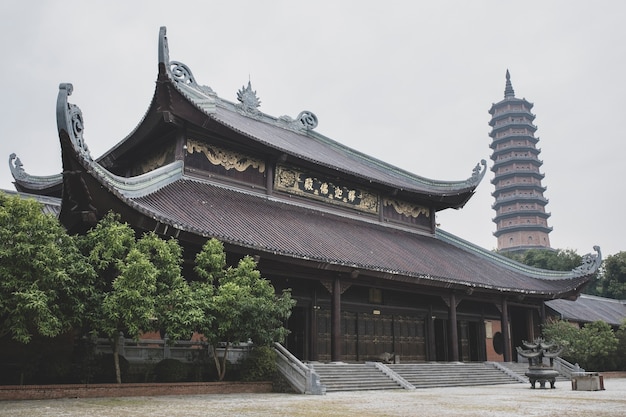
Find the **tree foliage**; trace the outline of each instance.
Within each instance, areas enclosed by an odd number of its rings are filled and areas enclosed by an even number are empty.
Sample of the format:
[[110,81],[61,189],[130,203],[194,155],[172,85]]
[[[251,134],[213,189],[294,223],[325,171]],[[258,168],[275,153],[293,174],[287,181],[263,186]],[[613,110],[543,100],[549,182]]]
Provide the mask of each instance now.
[[128,224],[122,223],[117,215],[110,213],[82,238],[82,249],[100,277],[94,285],[89,305],[89,319],[94,331],[104,334],[110,339],[113,349],[117,383],[121,383],[118,349],[120,333],[136,339],[143,333],[160,329],[174,338],[189,338],[195,320],[199,320],[200,314],[197,309],[189,308],[190,290],[186,282],[181,275],[182,251],[176,240],[165,241],[152,233],[146,234],[139,239],[135,239],[135,233]]
[[569,249],[545,250],[547,249],[530,249],[522,253],[502,252],[500,254],[524,264],[534,267],[543,269],[559,271],[569,271],[581,265],[582,261],[582,256],[578,255],[576,251]]
[[626,370],[626,319],[624,319],[615,334],[618,341],[616,356],[617,359],[616,364],[617,369]]
[[295,304],[288,290],[277,296],[271,283],[262,277],[251,257],[243,257],[235,267],[227,267],[223,244],[215,239],[208,240],[196,257],[196,271],[201,280],[189,284],[182,276],[182,250],[176,239],[164,240],[150,232],[138,238],[134,230],[117,215],[110,213],[83,236],[69,236],[54,217],[43,214],[41,205],[32,200],[0,195],[0,336],[8,334],[16,340],[27,344],[34,334],[55,336],[72,327],[108,337],[112,343],[116,381],[121,384],[120,361],[118,349],[120,334],[137,339],[144,333],[157,330],[167,334],[170,340],[188,339],[194,331],[202,333],[215,352],[224,346],[222,358],[214,355],[219,378],[224,379],[228,349],[236,343],[251,341],[258,346],[268,346],[274,341],[282,341],[287,333],[284,324]]
[[0,193],[0,337],[6,335],[19,342],[28,343],[35,333],[47,337],[54,337],[78,324],[86,312],[85,300],[95,275],[93,270],[81,255],[73,238],[67,234],[55,217],[43,213],[41,204],[32,199],[25,199]]
[[618,339],[611,328],[606,322],[600,321],[588,323],[581,328],[574,324],[564,321],[551,321],[543,325],[543,334],[546,339],[557,343],[564,347],[563,357],[573,363],[577,363],[583,368],[596,371],[609,369],[615,366],[613,359],[618,347]]
[[[222,243],[212,238],[204,246],[196,258],[196,271],[203,281],[195,286],[198,295],[210,296],[209,301],[205,306],[207,309],[206,320],[198,329],[212,347],[219,379],[223,379],[226,372],[226,358],[230,347],[237,343],[251,341],[258,346],[266,346],[275,341],[282,341],[287,334],[284,323],[290,315],[294,304],[289,291],[284,291],[281,295],[277,295],[274,288],[268,280],[262,278],[252,257],[246,256],[239,261],[236,267],[226,267],[226,258]],[[221,343],[224,347],[222,356],[218,358],[217,349]]]
[[621,251],[613,255],[609,255],[603,262],[599,278],[591,288],[589,292],[594,295],[617,299],[626,299],[626,252]]

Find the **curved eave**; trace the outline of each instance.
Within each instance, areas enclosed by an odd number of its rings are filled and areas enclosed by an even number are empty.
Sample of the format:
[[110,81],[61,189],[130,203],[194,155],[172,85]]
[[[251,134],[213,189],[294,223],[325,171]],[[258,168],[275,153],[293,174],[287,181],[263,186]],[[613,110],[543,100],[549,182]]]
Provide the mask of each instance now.
[[491,220],[496,223],[499,221],[510,218],[515,218],[519,217],[523,218],[532,217],[539,217],[545,219],[549,218],[551,215],[551,213],[546,213],[545,211],[541,211],[536,209],[521,209],[517,210],[499,214]]
[[559,282],[563,284],[563,288],[559,291],[551,294],[546,293],[541,295],[551,295],[555,298],[561,298],[569,296],[581,290],[583,286],[593,278],[598,271],[602,262],[602,258],[601,251],[599,246],[594,246],[595,254],[587,254],[583,256],[583,263],[578,267],[570,271],[555,271],[542,269],[529,266],[500,255],[496,252],[487,250],[458,237],[437,228],[437,237],[449,243],[463,248],[468,251],[473,253],[480,257],[497,263],[507,269],[522,273],[530,278]]
[[522,103],[526,105],[528,107],[526,107],[529,111],[534,107],[534,103],[528,102],[525,98],[519,99],[521,98],[510,97],[504,99],[497,103],[492,103],[492,105],[488,112],[492,115],[494,114],[496,109],[510,103]]
[[[530,274],[521,267],[516,270],[523,275],[529,275],[528,279],[550,280],[553,284],[547,289],[535,288],[519,288],[502,284],[465,280],[459,277],[423,273],[399,268],[386,267],[376,261],[384,257],[378,256],[370,257],[375,262],[362,262],[356,259],[352,260],[326,256],[320,256],[295,250],[286,250],[278,245],[262,244],[247,237],[237,239],[227,233],[212,232],[189,224],[147,207],[144,201],[150,198],[151,193],[144,193],[144,198],[129,197],[128,193],[117,188],[111,174],[101,169],[89,169],[89,174],[93,175],[107,190],[124,204],[148,218],[177,231],[205,239],[214,237],[228,245],[249,250],[264,257],[293,259],[293,261],[310,267],[343,272],[357,269],[363,275],[381,278],[386,280],[409,283],[426,287],[454,289],[462,291],[480,291],[488,293],[517,294],[548,299],[560,297],[577,291],[591,278],[578,274],[537,270]],[[185,176],[170,184],[200,182]],[[332,217],[326,214],[321,216],[327,221]],[[246,193],[229,190],[230,193]]]
[[515,196],[507,198],[500,199],[493,203],[491,207],[497,211],[501,207],[509,205],[516,203],[531,203],[536,204],[544,208],[549,202],[547,198],[539,196],[526,196],[522,195],[520,196]]
[[502,181],[509,179],[520,178],[532,178],[536,179],[540,181],[545,178],[545,174],[537,171],[526,170],[520,169],[513,169],[503,172],[496,172],[492,170],[495,173],[495,177],[491,180],[491,184],[496,185]]
[[[501,150],[496,150],[497,146],[501,143],[505,143],[510,142],[517,140],[528,140],[532,142],[536,145],[540,139],[534,135],[524,134],[512,134],[503,136],[499,138],[495,138],[495,134],[491,134],[494,132],[490,132],[489,135],[494,140],[489,144],[490,148],[497,152],[503,151]],[[503,149],[508,151],[508,148]]]
[[60,197],[62,184],[62,174],[51,175],[47,176],[36,176],[28,174],[24,169],[22,163],[15,153],[12,153],[9,157],[9,165],[11,173],[14,179],[14,183],[16,190],[20,192],[45,196]]
[[[81,145],[83,139],[65,127],[73,126],[74,113],[58,119],[61,145],[68,192],[72,192],[72,186],[78,186],[80,192],[72,196],[64,194],[61,217],[68,221],[70,215],[79,215],[79,221],[93,223],[109,209],[122,207],[146,219],[145,225],[165,225],[176,231],[176,236],[186,234],[195,240],[216,237],[226,244],[272,257],[280,257],[313,267],[341,271],[356,269],[369,276],[426,287],[517,294],[543,298],[554,298],[577,291],[586,282],[588,274],[576,273],[568,274],[537,270],[531,274],[521,266],[507,268],[509,278],[503,277],[500,263],[476,256],[476,249],[469,250],[450,237],[444,238],[420,234],[392,226],[352,219],[306,209],[307,215],[303,216],[302,208],[272,198],[265,195],[233,190],[185,177],[179,164],[172,164],[152,173],[133,178],[119,178],[92,160]],[[301,221],[300,226],[311,227],[307,233],[319,233],[309,244],[302,245],[304,236],[294,237],[291,223],[275,224],[259,231],[265,217],[254,218],[238,216],[223,217],[233,212],[231,207],[219,207],[229,199],[234,199],[233,207],[255,207],[248,215],[264,216],[256,213],[262,205],[266,213],[272,213],[278,207],[294,221]],[[210,207],[200,194],[208,189],[223,194],[223,198],[214,198],[221,204]],[[167,210],[161,205],[165,201],[177,211],[182,205],[186,209],[180,213],[190,216],[187,221],[167,214]],[[277,228],[282,228],[283,236],[291,236],[295,241],[279,239],[267,235],[276,232]],[[357,236],[328,235],[339,224],[345,233],[357,233]],[[365,236],[377,238],[365,250],[353,241],[363,242]],[[59,98],[60,108],[66,107],[67,87],[60,91]],[[209,229],[193,222],[207,222],[207,216],[215,216]],[[90,215],[89,210],[96,210],[92,204],[97,200],[100,213]],[[162,201],[153,207],[154,200],[159,194]],[[228,233],[219,232],[218,227],[227,228]],[[344,244],[336,248],[337,240],[342,240]],[[486,270],[490,277],[482,277],[481,273]],[[416,245],[413,249],[406,247],[405,243]],[[395,265],[414,265],[406,269]],[[251,238],[248,234],[257,233],[257,239]],[[319,253],[311,250],[313,243],[316,247]],[[506,284],[506,280],[523,286]],[[172,197],[189,201],[174,201]],[[242,204],[254,200],[257,204]],[[433,273],[429,271],[442,271],[450,273]],[[450,264],[449,256],[456,258]],[[325,226],[328,230],[318,231]]]
[[510,110],[498,114],[493,116],[489,123],[489,125],[493,127],[497,121],[508,118],[513,117],[522,117],[527,118],[531,123],[536,117],[534,114],[528,111],[518,110]]
[[508,184],[497,186],[496,190],[490,194],[497,199],[501,193],[517,190],[528,190],[537,191],[543,193],[547,191],[547,187],[542,185],[526,183],[516,183],[512,184]]
[[538,231],[548,233],[552,232],[554,228],[550,227],[536,224],[517,224],[519,225],[514,225],[501,228],[492,234],[496,237],[499,237],[503,235],[512,233],[534,231]]
[[[459,181],[442,181],[430,179],[416,175],[371,157],[341,144],[316,132],[306,129],[294,129],[280,119],[258,112],[251,115],[237,109],[236,105],[218,97],[209,87],[199,85],[188,67],[178,62],[170,62],[166,33],[166,29],[162,26],[159,36],[159,61],[160,76],[166,77],[172,87],[193,106],[215,122],[252,140],[278,152],[361,180],[404,192],[417,194],[428,200],[433,201],[436,209],[451,208],[461,208],[469,199],[486,173],[486,161],[476,165],[470,178]],[[172,73],[171,66],[175,66],[176,74]],[[309,149],[317,151],[302,152]]]

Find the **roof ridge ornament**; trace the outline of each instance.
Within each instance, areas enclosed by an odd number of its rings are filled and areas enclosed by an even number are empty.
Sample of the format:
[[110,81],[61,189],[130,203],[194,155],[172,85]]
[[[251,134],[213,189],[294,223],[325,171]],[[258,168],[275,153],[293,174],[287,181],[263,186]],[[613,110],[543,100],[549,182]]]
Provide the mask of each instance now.
[[158,55],[159,63],[163,63],[167,67],[169,64],[169,50],[167,38],[166,34],[167,30],[165,26],[161,26],[159,33],[159,48]]
[[88,160],[92,160],[89,150],[83,138],[84,126],[82,112],[78,106],[67,102],[67,98],[73,93],[73,85],[70,83],[61,83],[59,86],[59,92],[57,100],[57,127],[59,132],[64,131],[67,133],[73,146],[77,152]]
[[598,253],[594,254],[589,253],[583,256],[581,265],[571,271],[577,274],[584,275],[591,273],[595,273],[598,269],[602,261],[602,257],[600,248],[597,244],[592,248]]
[[214,97],[216,96],[215,92],[208,86],[198,84],[195,79],[193,74],[189,67],[181,62],[177,61],[171,61],[168,65],[169,71],[173,80],[178,83],[194,89],[206,95]]
[[11,153],[9,157],[9,165],[12,176],[17,180],[27,178],[28,176],[23,167],[23,163],[21,161],[19,157],[17,157],[16,153]]
[[485,159],[482,159],[479,163],[478,162],[474,168],[473,168],[471,177],[467,180],[466,179],[466,183],[471,184],[477,184],[481,182],[486,172],[487,164]]
[[287,125],[285,127],[297,132],[308,131],[312,130],[316,128],[318,124],[318,118],[313,112],[306,110],[299,112],[298,116],[294,119],[289,116],[285,115],[279,117],[277,120]]
[[318,124],[318,120],[315,114],[309,111],[305,110],[305,111],[300,112],[297,118],[297,119],[306,130],[312,130],[316,128]]
[[252,90],[250,79],[247,86],[243,86],[237,93],[237,99],[240,103],[235,105],[237,108],[242,110],[246,113],[256,115],[260,113],[259,109],[261,102],[257,95],[256,91]]

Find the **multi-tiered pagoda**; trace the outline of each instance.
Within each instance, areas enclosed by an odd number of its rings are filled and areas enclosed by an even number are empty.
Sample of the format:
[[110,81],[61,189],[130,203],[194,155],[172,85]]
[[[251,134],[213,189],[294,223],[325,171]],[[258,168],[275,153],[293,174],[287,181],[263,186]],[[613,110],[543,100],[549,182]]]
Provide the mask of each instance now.
[[543,175],[540,171],[542,162],[538,157],[540,149],[535,148],[538,140],[534,135],[537,128],[533,123],[535,116],[531,111],[533,104],[524,99],[516,98],[510,79],[509,71],[507,69],[505,91],[503,100],[493,105],[489,111],[492,116],[490,123],[492,130],[490,134],[493,140],[490,146],[493,150],[491,158],[494,163],[492,170],[495,175],[492,181],[495,187],[493,208],[496,212],[496,216],[493,220],[498,227],[494,235],[498,238],[497,250],[511,252],[532,249],[550,249],[549,233],[553,230],[546,221],[551,214],[544,211],[548,201],[543,194],[547,189],[542,184]]

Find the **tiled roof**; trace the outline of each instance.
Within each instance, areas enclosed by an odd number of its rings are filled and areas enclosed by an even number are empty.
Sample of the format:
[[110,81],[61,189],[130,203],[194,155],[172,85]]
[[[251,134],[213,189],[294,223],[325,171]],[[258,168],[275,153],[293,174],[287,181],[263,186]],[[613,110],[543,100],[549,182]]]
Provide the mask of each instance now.
[[[258,111],[244,111],[242,107],[219,97],[208,87],[198,84],[190,69],[180,62],[170,61],[164,26],[160,32],[160,47],[159,60],[166,70],[164,75],[170,80],[171,84],[185,99],[199,110],[219,123],[246,136],[252,140],[289,155],[369,181],[409,192],[415,192],[429,195],[451,197],[450,203],[441,202],[442,206],[462,207],[471,196],[486,172],[486,162],[482,161],[474,167],[467,179],[456,181],[444,181],[425,178],[401,169],[355,150],[298,124],[298,121],[286,116],[277,118]],[[473,167],[468,164],[468,172]],[[177,68],[173,74],[172,66]]]
[[416,192],[428,192],[446,195],[455,195],[471,192],[478,184],[477,178],[460,181],[441,181],[424,178],[400,169],[377,159],[364,154],[314,132],[302,133],[260,120],[246,116],[226,105],[217,107],[211,117],[228,127],[269,146],[310,161],[320,165],[336,169],[355,176],[400,189]]
[[562,319],[581,323],[585,323],[597,321],[604,321],[613,326],[619,326],[626,318],[626,301],[593,296],[584,294],[574,301],[562,299],[550,300],[545,304],[560,315]]
[[[273,197],[260,192],[224,186],[186,175],[181,160],[134,178],[117,177],[91,158],[82,135],[82,116],[78,107],[66,101],[72,90],[71,84],[61,84],[57,103],[57,121],[65,171],[81,181],[70,182],[64,189],[64,199],[74,192],[85,210],[91,210],[87,187],[101,198],[116,198],[115,206],[125,205],[147,217],[159,221],[176,229],[204,237],[215,237],[229,244],[249,249],[252,253],[277,255],[283,258],[328,265],[328,269],[354,268],[372,276],[415,284],[452,288],[480,289],[550,298],[575,294],[597,269],[600,256],[586,258],[588,262],[579,269],[571,272],[543,271],[518,264],[443,232],[433,235],[389,223],[382,223],[376,218],[336,211],[330,211],[292,199]],[[363,177],[376,176],[381,183],[414,184],[416,188],[436,187],[443,196],[462,183],[450,184],[424,181],[369,157],[347,149],[333,141],[311,133],[301,134],[241,114],[225,105],[214,107],[210,91],[201,88],[196,94],[208,94],[196,104],[210,117],[248,136],[257,135],[272,141],[273,146],[294,147],[307,137],[315,139],[305,153],[326,152],[320,159],[329,160],[343,169],[348,166]],[[462,184],[476,183],[464,191],[468,197],[484,173],[475,169],[471,179]],[[167,57],[167,49],[163,48],[160,55]],[[189,88],[184,83],[181,91]]]
[[256,251],[388,274],[390,279],[440,286],[449,284],[529,294],[561,294],[579,287],[588,279],[584,274],[546,271],[528,268],[474,247],[471,251],[466,247],[469,243],[456,241],[448,237],[427,235],[389,225],[343,216],[282,202],[262,194],[237,191],[190,178],[183,178],[168,185],[149,195],[132,199],[132,205],[154,218],[199,235],[215,238]]
[[42,212],[46,214],[50,214],[56,217],[59,215],[61,207],[61,199],[59,198],[38,195],[19,192],[8,190],[0,190],[0,191],[13,196],[18,196],[24,199],[33,199],[37,201],[42,204]]

